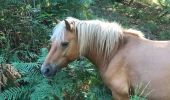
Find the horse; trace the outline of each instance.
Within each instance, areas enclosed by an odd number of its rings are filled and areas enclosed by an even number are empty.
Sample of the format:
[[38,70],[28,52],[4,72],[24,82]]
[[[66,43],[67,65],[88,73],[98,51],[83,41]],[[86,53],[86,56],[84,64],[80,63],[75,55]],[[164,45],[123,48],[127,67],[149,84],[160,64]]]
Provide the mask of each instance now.
[[82,56],[88,58],[97,68],[103,81],[106,85],[111,91],[114,99],[117,100],[130,100],[130,95],[134,93],[137,88],[140,92],[137,95],[144,97],[150,100],[170,100],[170,41],[162,41],[150,40],[144,37],[144,34],[140,31],[133,29],[128,29],[124,28],[119,24],[115,22],[111,22],[96,20],[82,20],[71,17],[67,17],[56,25],[53,30],[53,34],[51,37],[52,44],[48,54],[45,59],[44,63],[42,64],[41,69],[42,74],[46,77],[52,77],[63,67],[67,66],[68,63]]

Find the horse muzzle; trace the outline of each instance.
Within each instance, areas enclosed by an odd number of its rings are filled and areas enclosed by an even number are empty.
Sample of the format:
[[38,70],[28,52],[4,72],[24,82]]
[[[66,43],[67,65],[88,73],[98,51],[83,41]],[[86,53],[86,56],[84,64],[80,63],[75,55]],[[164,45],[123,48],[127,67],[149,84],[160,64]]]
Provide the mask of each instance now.
[[41,73],[42,73],[44,77],[52,77],[60,70],[60,66],[56,64],[43,64],[41,67]]

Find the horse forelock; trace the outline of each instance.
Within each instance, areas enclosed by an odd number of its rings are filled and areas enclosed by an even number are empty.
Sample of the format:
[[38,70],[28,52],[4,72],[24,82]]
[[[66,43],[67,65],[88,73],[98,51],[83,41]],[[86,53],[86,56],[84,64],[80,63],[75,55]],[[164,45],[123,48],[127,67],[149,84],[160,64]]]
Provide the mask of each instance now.
[[54,41],[58,43],[58,44],[62,42],[60,41],[64,41],[64,34],[66,31],[65,25],[64,21],[61,21],[60,23],[55,26],[52,32],[51,41],[54,42]]
[[[64,35],[66,32],[66,26],[64,21],[62,21],[58,23],[54,28],[52,32],[51,41],[54,42],[54,41],[58,43],[58,44],[62,42],[63,40],[64,42],[64,36],[66,35]],[[67,17],[66,20],[70,22],[74,21],[78,21],[78,19],[71,17]]]

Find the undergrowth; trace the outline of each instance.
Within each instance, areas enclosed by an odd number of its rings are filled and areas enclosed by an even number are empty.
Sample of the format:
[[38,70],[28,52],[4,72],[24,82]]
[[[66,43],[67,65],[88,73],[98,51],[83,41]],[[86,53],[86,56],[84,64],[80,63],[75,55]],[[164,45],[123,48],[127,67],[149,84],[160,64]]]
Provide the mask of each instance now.
[[[40,67],[44,59],[48,52],[47,48],[42,48],[41,51],[40,55],[38,55],[36,62],[25,63],[23,62],[15,62],[11,65],[13,65],[15,69],[19,71],[22,77],[15,81],[15,82],[19,84],[19,86],[10,87],[6,86],[7,90],[6,88],[0,95],[0,100],[51,100],[81,100],[111,100],[112,98],[111,92],[104,84],[98,74],[93,64],[89,63],[89,61],[85,58],[81,58],[71,63],[67,67],[63,69],[54,76],[56,77],[48,78],[44,78],[40,72]],[[132,95],[130,100],[145,100],[145,98],[142,98],[136,95]]]
[[96,72],[93,65],[86,60],[88,59],[82,58],[73,62],[69,64],[67,68],[65,68],[56,75],[55,77],[51,78],[45,78],[41,75],[40,71],[40,67],[43,60],[47,53],[47,49],[42,47],[41,52],[41,53],[38,57],[36,62],[25,63],[23,62],[17,62],[13,63],[14,68],[20,72],[22,76],[23,77],[15,81],[21,85],[17,87],[6,87],[9,89],[4,90],[0,95],[0,100],[6,100],[4,99],[13,100],[48,100],[46,99],[55,100],[57,99],[62,100],[74,99],[89,100],[101,100],[106,99],[104,100],[109,100],[111,99],[111,95],[109,90],[104,86],[100,78]]
[[[137,8],[140,6],[131,5],[129,6],[119,3],[115,3],[114,0],[107,0],[103,1],[97,0],[42,0],[40,3],[40,0],[1,0],[0,5],[0,64],[12,64],[16,70],[20,72],[22,78],[20,78],[14,82],[18,84],[17,86],[12,86],[8,84],[3,88],[2,93],[0,90],[0,100],[112,100],[111,92],[103,83],[94,66],[87,59],[83,58],[77,60],[71,63],[65,68],[58,72],[55,77],[51,78],[45,78],[41,75],[40,70],[41,65],[44,59],[48,52],[47,49],[51,33],[53,27],[58,23],[59,19],[62,19],[68,16],[71,16],[82,19],[92,19],[94,16],[119,22],[124,26],[129,28],[130,26],[136,27],[147,33],[156,35],[160,39],[165,40],[170,39],[169,21],[169,17],[165,17],[169,14],[169,5],[162,3],[162,8],[156,9],[152,6],[150,7],[146,5],[141,5],[141,8]],[[131,96],[131,100],[145,100],[145,98],[138,97],[137,94]],[[161,26],[157,25],[161,24]]]

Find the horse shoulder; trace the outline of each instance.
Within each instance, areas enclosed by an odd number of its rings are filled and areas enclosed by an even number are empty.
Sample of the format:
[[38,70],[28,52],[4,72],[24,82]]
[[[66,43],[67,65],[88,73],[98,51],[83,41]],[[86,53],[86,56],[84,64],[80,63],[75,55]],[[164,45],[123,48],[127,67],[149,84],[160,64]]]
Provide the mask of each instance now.
[[121,56],[121,52],[119,53],[117,54],[119,55],[115,55],[115,56],[111,61],[109,65],[108,64],[107,69],[104,75],[104,79],[103,79],[104,81],[111,90],[113,95],[114,96],[116,100],[129,100],[129,90],[130,86],[129,82],[130,84],[128,77],[128,72],[126,68],[127,68],[126,65],[127,67],[126,60],[125,62],[122,54]]

